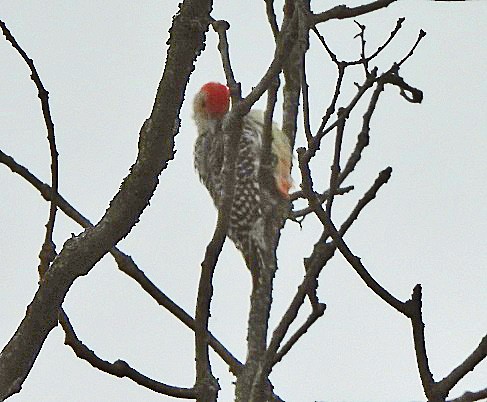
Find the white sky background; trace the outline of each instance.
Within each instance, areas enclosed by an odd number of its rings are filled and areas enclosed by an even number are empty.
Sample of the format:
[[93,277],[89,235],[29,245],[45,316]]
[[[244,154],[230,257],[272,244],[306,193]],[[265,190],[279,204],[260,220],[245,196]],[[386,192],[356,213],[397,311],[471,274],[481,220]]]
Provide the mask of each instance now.
[[[409,51],[422,27],[428,34],[401,72],[408,83],[425,91],[422,105],[409,104],[400,97],[396,88],[387,87],[372,121],[371,142],[349,183],[357,190],[336,200],[335,218],[344,217],[385,166],[393,166],[393,176],[346,236],[346,241],[379,282],[402,301],[408,299],[415,283],[422,283],[427,347],[434,377],[439,380],[473,351],[487,330],[486,163],[487,148],[486,125],[487,2],[445,3],[417,0],[392,4],[388,9],[357,19],[367,27],[369,50],[386,39],[400,17],[406,17],[404,28],[378,62],[382,71]],[[151,1],[137,2],[0,1],[0,15],[36,65],[50,98],[60,158],[60,193],[95,223],[102,215],[135,158],[138,132],[144,119],[148,117],[164,63],[169,27],[178,2]],[[319,296],[329,306],[324,317],[319,320],[271,375],[278,394],[287,401],[424,401],[416,365],[409,321],[376,297],[338,254],[320,276]],[[214,207],[193,171],[192,148],[196,133],[191,117],[191,97],[205,81],[224,80],[213,31],[209,33],[206,49],[192,74],[181,115],[182,125],[176,140],[177,155],[164,172],[156,193],[138,224],[120,246],[161,289],[193,315],[201,259],[216,218]],[[169,384],[190,387],[194,380],[193,334],[139,289],[139,285],[118,271],[111,257],[106,257],[85,277],[77,279],[63,304],[81,340],[106,360],[124,359],[144,374]],[[38,257],[49,207],[29,185],[2,165],[0,169],[0,341],[3,348],[13,334],[37,288]],[[78,358],[63,343],[63,331],[56,327],[50,334],[22,390],[12,401],[149,401],[174,400],[145,389],[130,381],[103,374]],[[3,38],[0,42],[0,147],[44,181],[49,182],[49,151],[38,97],[24,62]],[[263,1],[235,2],[216,1],[213,16],[231,22],[229,35],[235,72],[246,93],[258,80],[272,58],[273,40],[265,18]],[[210,326],[215,335],[243,361],[244,357],[250,277],[232,244],[227,242],[217,268]],[[320,230],[310,216],[301,232],[296,225],[287,223],[279,250],[281,267],[277,275],[271,330],[288,304],[303,276],[302,258],[308,256]],[[311,89],[313,126],[316,130],[335,83],[334,67],[313,38],[308,64]],[[352,38],[358,31],[352,21],[338,21],[319,26],[334,50],[343,58],[358,58],[359,41]],[[487,363],[483,363],[453,390],[451,397],[486,387]],[[212,364],[222,387],[221,401],[232,401],[233,387],[227,369],[216,356]],[[59,212],[54,236],[59,249],[71,233],[80,234],[80,228]],[[348,151],[355,143],[355,133],[362,116],[359,112],[349,123],[345,146]],[[320,161],[312,166],[328,175],[330,142]],[[352,94],[352,82],[361,78],[356,74],[343,93],[342,106]],[[314,2],[315,12],[334,5],[330,2]],[[316,183],[324,185],[324,174]]]

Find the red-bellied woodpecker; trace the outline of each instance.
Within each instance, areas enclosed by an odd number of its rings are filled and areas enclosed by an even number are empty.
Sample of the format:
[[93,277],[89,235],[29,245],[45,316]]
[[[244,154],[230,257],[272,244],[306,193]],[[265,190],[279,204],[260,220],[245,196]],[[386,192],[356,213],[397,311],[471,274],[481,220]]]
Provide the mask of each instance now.
[[[276,231],[282,224],[282,219],[289,208],[289,197],[288,192],[292,184],[290,175],[291,159],[291,148],[285,135],[273,122],[271,149],[270,156],[262,155],[264,122],[262,111],[252,110],[243,118],[242,131],[238,146],[235,164],[235,187],[227,234],[244,256],[250,269],[250,254],[252,249],[258,246],[262,249],[266,248],[264,232],[271,222],[279,222]],[[230,96],[228,87],[219,83],[211,82],[204,85],[194,98],[194,118],[198,132],[194,150],[194,164],[201,180],[208,190],[217,208],[219,209],[223,183],[223,168],[225,149],[224,133],[222,128],[223,120],[229,109]],[[274,179],[271,184],[262,189],[261,170],[265,163],[270,164]]]

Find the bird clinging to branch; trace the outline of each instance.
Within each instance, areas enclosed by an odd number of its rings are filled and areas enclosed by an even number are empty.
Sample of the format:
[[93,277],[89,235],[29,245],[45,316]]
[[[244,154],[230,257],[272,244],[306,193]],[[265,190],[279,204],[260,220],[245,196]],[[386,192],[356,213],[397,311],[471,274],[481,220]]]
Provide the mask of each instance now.
[[[267,245],[269,237],[265,235],[270,229],[272,234],[278,231],[282,225],[283,219],[289,209],[289,190],[292,184],[290,173],[292,153],[288,139],[274,122],[272,126],[272,140],[269,155],[262,154],[264,125],[263,112],[256,110],[252,110],[243,117],[242,132],[238,146],[235,167],[234,193],[227,235],[242,253],[249,268],[253,272],[252,254],[257,246],[261,251],[271,248]],[[194,98],[193,109],[193,117],[197,126],[198,134],[194,150],[194,164],[202,182],[208,190],[217,208],[219,208],[223,186],[223,169],[225,154],[225,147],[223,121],[230,107],[230,92],[227,86],[214,82],[209,82],[203,86]],[[266,164],[271,167],[273,180],[261,181],[261,171]]]

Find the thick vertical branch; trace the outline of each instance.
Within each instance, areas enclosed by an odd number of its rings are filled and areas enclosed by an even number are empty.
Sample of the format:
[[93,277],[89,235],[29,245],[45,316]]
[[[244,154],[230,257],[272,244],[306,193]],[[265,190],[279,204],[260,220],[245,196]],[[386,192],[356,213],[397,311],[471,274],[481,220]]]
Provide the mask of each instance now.
[[174,137],[178,131],[179,125],[178,117],[186,87],[196,58],[203,49],[212,4],[211,0],[187,0],[181,5],[170,32],[170,44],[163,76],[159,86],[151,115],[142,128],[140,134],[138,157],[103,217],[95,227],[87,229],[80,235],[67,241],[60,253],[46,273],[18,329],[0,354],[0,401],[19,391],[33,364],[47,336],[57,323],[57,314],[67,292],[76,278],[87,273],[115,244],[128,234],[137,221],[150,200],[158,182],[158,176],[173,157]]

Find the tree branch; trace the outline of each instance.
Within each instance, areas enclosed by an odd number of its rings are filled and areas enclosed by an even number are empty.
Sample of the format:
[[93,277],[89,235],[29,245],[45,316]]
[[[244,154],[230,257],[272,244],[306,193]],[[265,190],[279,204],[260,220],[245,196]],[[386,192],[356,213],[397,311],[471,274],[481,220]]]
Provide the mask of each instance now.
[[[50,111],[49,98],[49,93],[45,88],[35,67],[33,60],[28,57],[27,53],[23,50],[9,30],[4,22],[0,20],[0,27],[5,37],[19,54],[28,66],[31,72],[31,78],[37,88],[47,132],[47,136],[50,150],[51,166],[51,186],[53,194],[58,193],[58,184],[59,180],[58,167],[58,155],[55,138],[54,125]],[[51,201],[48,220],[46,226],[45,238],[39,255],[40,263],[38,269],[41,278],[55,257],[56,253],[55,249],[55,245],[53,241],[53,233],[56,215],[56,204]]]
[[138,157],[104,215],[95,227],[86,229],[81,235],[68,239],[60,253],[44,276],[24,318],[13,336],[0,354],[0,401],[19,391],[33,364],[47,336],[57,322],[57,314],[67,292],[76,278],[87,274],[96,263],[119,241],[128,234],[137,221],[150,200],[158,182],[158,176],[173,157],[174,138],[179,128],[178,117],[186,87],[196,58],[203,48],[212,4],[211,0],[187,0],[182,3],[171,28],[167,61],[151,115],[142,128],[140,134]]
[[[315,245],[311,256],[305,259],[306,273],[293,298],[289,306],[274,330],[268,347],[264,361],[270,363],[270,367],[265,368],[269,373],[277,360],[276,356],[279,348],[291,325],[295,320],[307,294],[309,294],[310,289],[315,283],[317,277],[325,265],[333,256],[336,249],[336,244],[325,242],[328,237],[328,231],[325,229],[320,239]],[[388,181],[390,174],[381,172],[378,178],[364,196],[358,203],[344,223],[341,226],[339,232],[340,236],[344,236],[347,231],[363,209],[370,201],[374,199],[378,190]],[[313,307],[319,307],[320,303],[316,303]]]
[[[157,303],[165,308],[189,328],[194,331],[194,319],[185,311],[175,303],[154,284],[137,266],[132,258],[116,247],[113,247],[110,251],[116,262],[119,269],[124,273],[136,281]],[[52,192],[50,187],[46,184],[42,182],[26,168],[18,163],[12,158],[0,150],[0,162],[8,167],[15,173],[19,175],[37,189],[46,201],[52,201]],[[242,364],[209,332],[209,344],[213,349],[228,365],[231,372],[235,375],[237,375]],[[56,194],[55,203],[61,211],[84,228],[93,226],[91,222],[74,208],[74,207],[59,194]]]
[[64,343],[72,348],[77,357],[86,361],[95,368],[107,373],[121,378],[126,377],[144,387],[152,390],[158,393],[178,398],[192,399],[196,399],[197,395],[195,388],[187,388],[177,387],[165,384],[152,379],[140,373],[123,360],[116,360],[113,364],[100,358],[91,350],[79,340],[70,322],[68,317],[62,308],[59,311],[59,321],[65,333],[65,339]]
[[[448,391],[452,389],[468,372],[473,371],[476,366],[483,360],[487,357],[487,335],[485,335],[475,350],[458,366],[446,377],[437,383],[436,388],[442,388]],[[484,396],[487,397],[487,390],[486,388]],[[470,399],[473,401],[474,399]]]
[[332,8],[324,12],[317,14],[312,14],[308,17],[310,26],[313,26],[319,23],[325,22],[332,19],[341,19],[352,18],[375,11],[379,9],[384,8],[388,6],[397,0],[377,0],[366,4],[354,7],[350,7],[343,5],[339,5]]
[[[422,292],[421,285],[418,284],[414,287],[412,297],[407,303],[410,318],[413,331],[413,337],[417,363],[421,380],[425,394],[429,400],[435,401],[433,392],[434,380],[430,369],[425,345],[424,324],[422,317]],[[443,394],[443,399],[448,394]]]
[[297,342],[308,330],[324,313],[326,309],[326,305],[323,303],[315,305],[307,319],[301,326],[289,339],[276,353],[272,365],[273,366],[280,362],[283,358],[291,349]]
[[487,388],[482,389],[482,390],[474,392],[470,392],[470,391],[466,392],[460,397],[453,399],[452,399],[447,402],[471,402],[486,399],[487,397]]
[[272,32],[276,41],[280,33],[274,8],[274,0],[263,0],[265,1],[267,18]]

